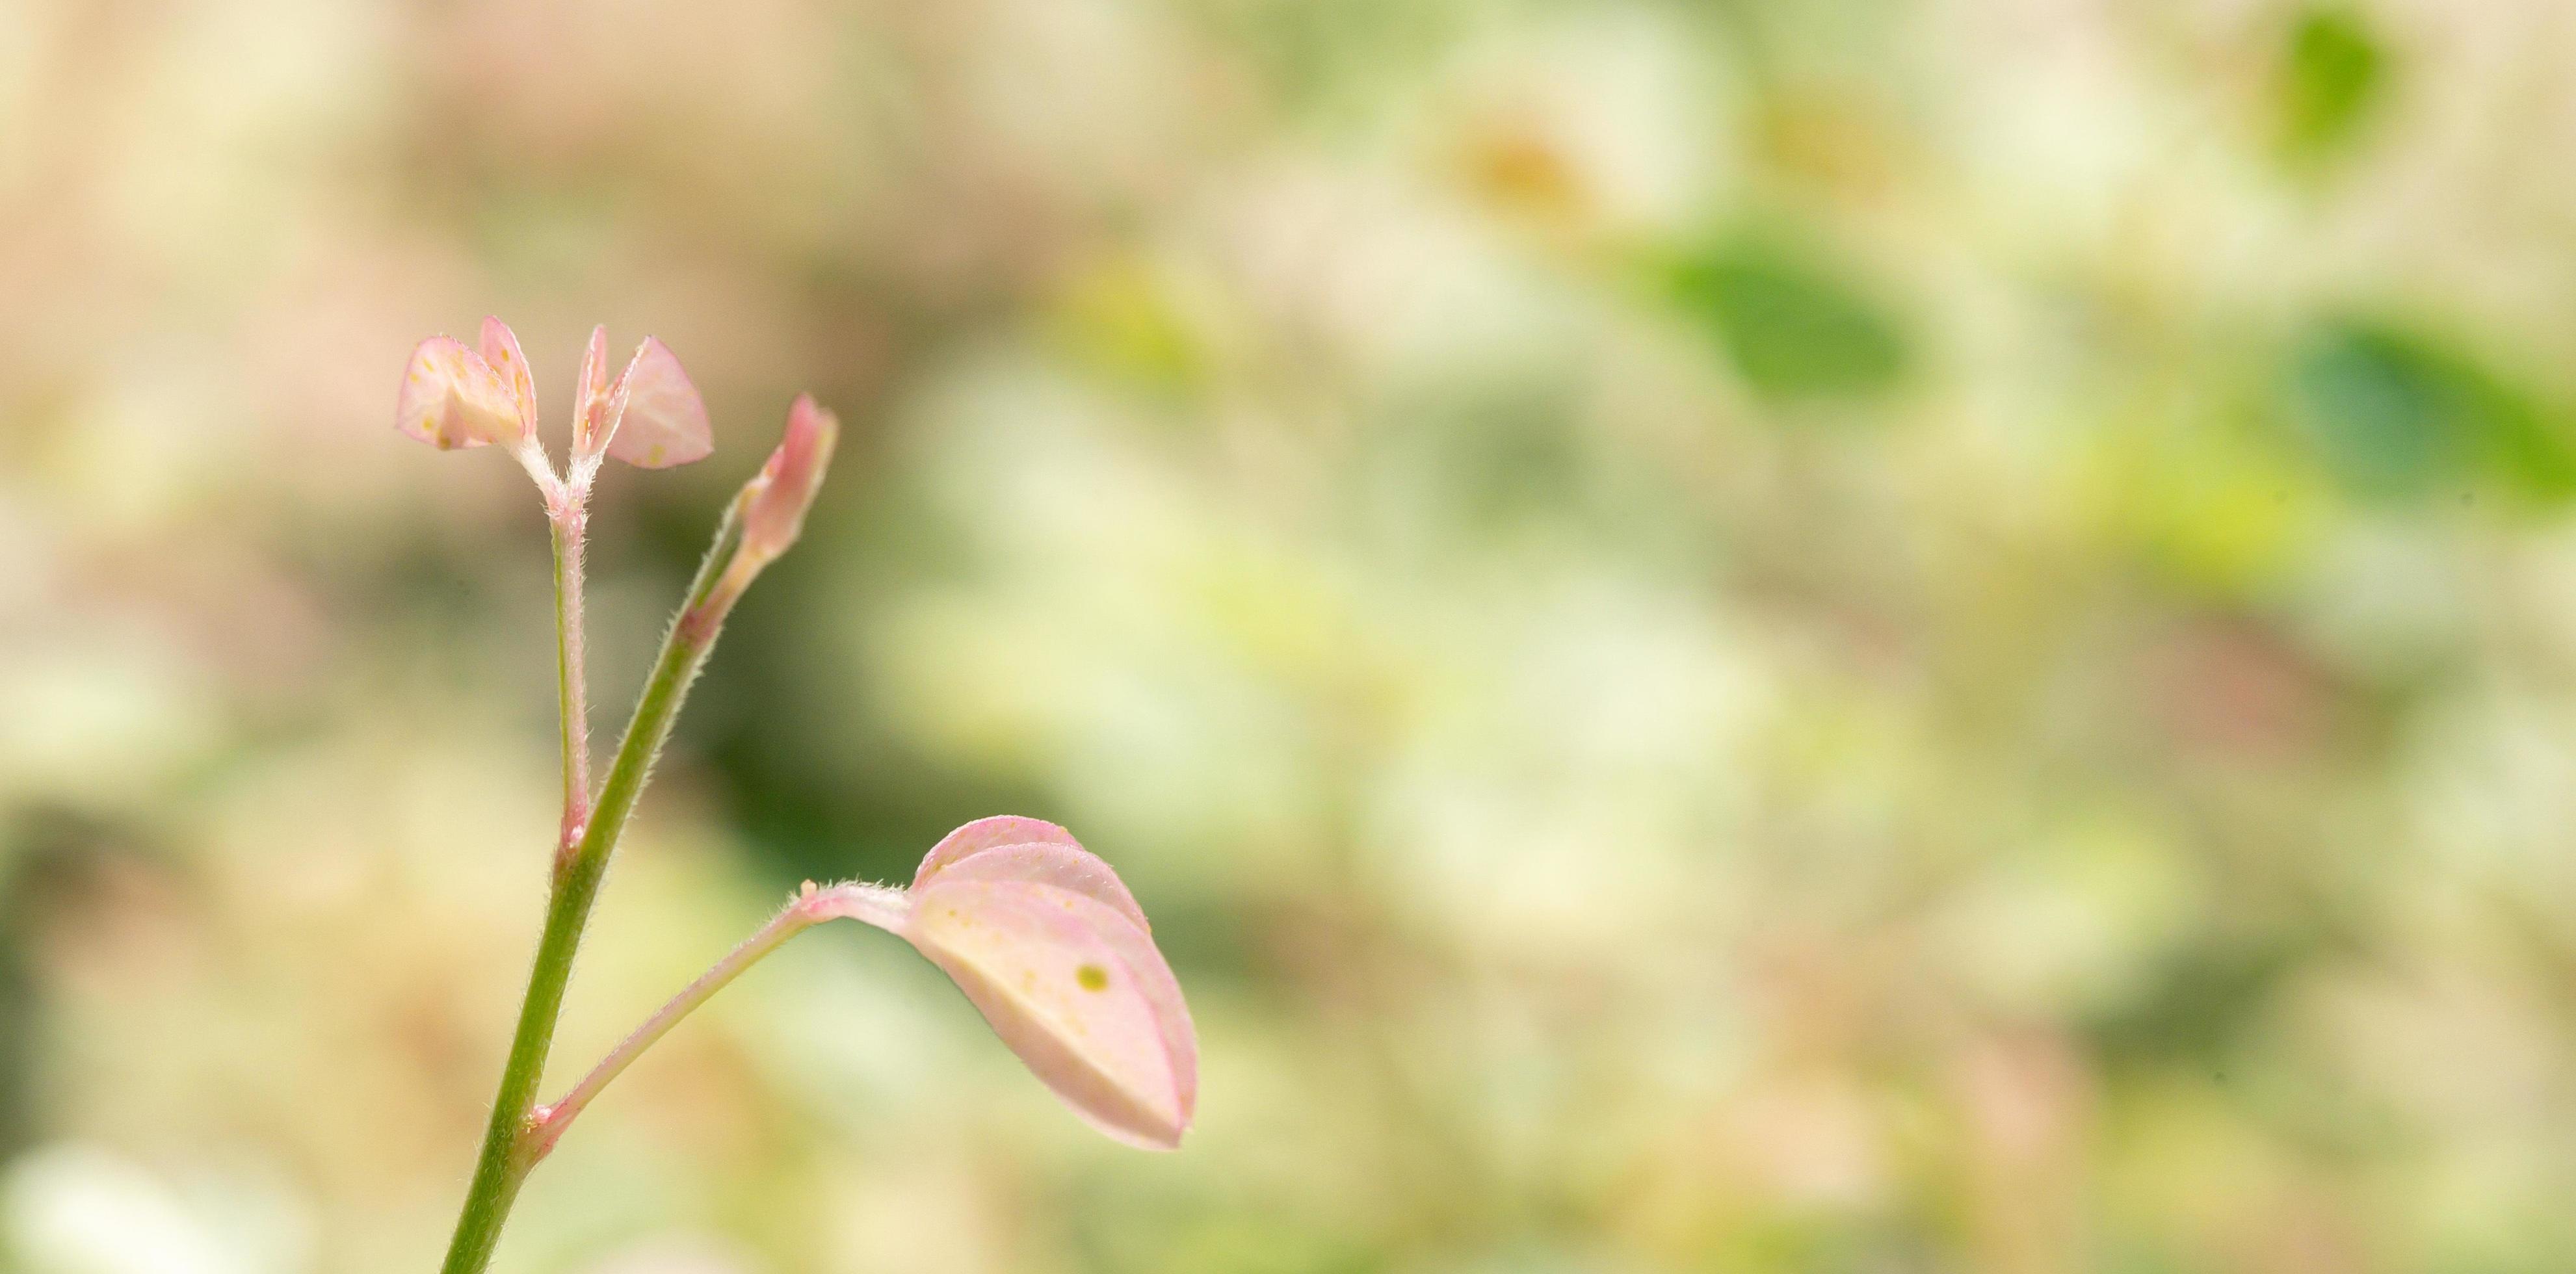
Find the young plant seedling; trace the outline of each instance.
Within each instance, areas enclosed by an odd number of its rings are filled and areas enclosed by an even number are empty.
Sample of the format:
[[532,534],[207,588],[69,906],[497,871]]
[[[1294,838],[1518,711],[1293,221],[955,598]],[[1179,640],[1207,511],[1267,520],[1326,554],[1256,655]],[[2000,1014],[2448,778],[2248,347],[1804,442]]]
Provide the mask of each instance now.
[[558,474],[539,439],[532,378],[514,333],[496,317],[484,320],[476,348],[440,335],[415,348],[397,402],[397,428],[440,449],[506,446],[538,486],[553,534],[563,798],[544,927],[487,1130],[444,1267],[445,1274],[484,1271],[521,1184],[603,1089],[687,1014],[793,935],[831,918],[855,919],[901,936],[948,974],[1008,1047],[1083,1119],[1113,1138],[1142,1148],[1175,1149],[1195,1115],[1197,1046],[1185,1001],[1142,912],[1115,872],[1056,824],[1009,816],[982,818],[953,831],[930,850],[909,886],[807,883],[782,911],[647,1020],[555,1103],[536,1099],[575,953],[610,856],[692,683],[711,651],[727,614],[757,575],[797,540],[837,443],[837,419],[804,395],[790,407],[784,439],[733,499],[671,625],[603,781],[593,788],[585,721],[582,567],[588,496],[606,456],[646,469],[691,463],[713,451],[705,403],[668,347],[649,337],[611,381],[604,327],[592,333],[579,376],[567,466]]

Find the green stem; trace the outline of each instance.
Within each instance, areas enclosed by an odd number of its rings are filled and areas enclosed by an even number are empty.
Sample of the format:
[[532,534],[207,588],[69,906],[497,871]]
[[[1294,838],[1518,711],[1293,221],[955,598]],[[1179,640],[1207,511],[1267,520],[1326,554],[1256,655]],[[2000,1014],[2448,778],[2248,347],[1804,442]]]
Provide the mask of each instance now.
[[539,1155],[531,1114],[581,935],[611,854],[688,690],[712,647],[733,594],[718,594],[717,583],[740,544],[738,502],[730,508],[667,636],[573,854],[558,860],[545,922],[522,1007],[472,1181],[442,1270],[444,1274],[478,1274],[486,1268],[512,1203]]

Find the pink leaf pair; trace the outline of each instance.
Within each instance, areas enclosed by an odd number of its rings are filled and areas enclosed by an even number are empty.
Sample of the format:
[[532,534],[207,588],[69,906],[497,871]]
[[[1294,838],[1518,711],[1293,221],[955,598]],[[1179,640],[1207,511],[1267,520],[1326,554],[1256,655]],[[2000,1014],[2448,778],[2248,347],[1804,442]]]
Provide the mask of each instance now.
[[814,897],[815,913],[860,919],[900,935],[948,973],[1002,1039],[1041,1080],[1088,1122],[1117,1140],[1148,1149],[1175,1149],[1195,1115],[1198,1043],[1178,984],[1152,939],[1149,924],[1118,876],[1060,826],[1032,819],[1002,816],[975,821],[949,834],[928,853],[907,892],[844,887]]
[[651,469],[692,463],[709,455],[713,447],[705,404],[676,357],[658,338],[646,337],[613,383],[607,380],[606,328],[595,326],[584,356],[575,424],[574,455],[587,459],[605,453],[636,467]]
[[[424,340],[412,354],[397,406],[397,427],[404,433],[442,449],[498,445],[534,447],[537,416],[532,375],[513,331],[497,317],[485,318],[476,350],[444,335]],[[693,462],[712,452],[711,432],[704,402],[671,351],[654,337],[645,339],[613,384],[606,378],[606,334],[604,326],[594,330],[583,364],[575,414],[574,453],[577,463],[606,453],[637,467],[658,468]]]

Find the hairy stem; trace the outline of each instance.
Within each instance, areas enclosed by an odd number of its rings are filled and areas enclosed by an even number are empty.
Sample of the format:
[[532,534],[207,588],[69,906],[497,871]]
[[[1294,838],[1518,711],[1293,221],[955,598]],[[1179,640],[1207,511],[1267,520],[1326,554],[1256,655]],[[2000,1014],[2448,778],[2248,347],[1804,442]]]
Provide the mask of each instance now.
[[559,699],[561,722],[563,807],[556,867],[564,869],[589,817],[590,785],[587,722],[583,588],[586,489],[574,487],[563,509],[550,518],[554,550]]
[[526,1132],[530,1160],[542,1159],[585,1107],[633,1062],[689,1014],[786,941],[810,926],[842,916],[861,916],[884,928],[899,926],[907,904],[901,891],[883,886],[845,883],[820,892],[808,881],[804,893],[664,1005],[613,1049],[559,1101],[537,1109]]
[[739,546],[738,502],[728,512],[663,645],[592,809],[568,859],[558,859],[544,925],[518,1022],[467,1196],[442,1270],[444,1274],[479,1274],[487,1266],[510,1207],[536,1156],[527,1129],[581,935],[611,854],[694,678],[711,650],[732,597],[717,595],[716,583]]
[[529,1139],[527,1154],[532,1161],[544,1158],[571,1122],[608,1083],[694,1009],[752,965],[814,921],[798,903],[790,905],[662,1007],[613,1049],[559,1101],[537,1108],[524,1135]]

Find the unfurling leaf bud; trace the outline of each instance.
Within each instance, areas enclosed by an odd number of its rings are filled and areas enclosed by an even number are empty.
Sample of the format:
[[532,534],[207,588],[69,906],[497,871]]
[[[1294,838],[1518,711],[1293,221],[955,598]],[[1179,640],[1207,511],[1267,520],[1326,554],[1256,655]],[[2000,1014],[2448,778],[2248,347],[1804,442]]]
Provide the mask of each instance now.
[[607,365],[607,328],[598,324],[589,338],[580,367],[573,424],[572,456],[576,467],[593,460],[603,452],[607,439],[614,428],[614,422],[609,416],[611,397]]
[[607,380],[606,328],[595,327],[584,356],[577,394],[572,455],[577,472],[592,473],[604,453],[641,468],[669,467],[701,460],[713,450],[706,405],[671,350],[656,338],[647,337],[614,382]]
[[962,826],[931,850],[907,892],[843,885],[800,901],[813,915],[856,918],[898,933],[949,974],[1008,1047],[1085,1120],[1116,1140],[1148,1149],[1175,1149],[1195,1116],[1198,1046],[1188,1008],[1135,900],[1106,863],[1084,850],[1064,828],[1034,819],[995,816]]
[[713,449],[706,405],[673,353],[657,339],[646,338],[615,382],[606,377],[606,328],[594,328],[585,353],[576,390],[570,469],[560,477],[554,473],[537,438],[537,410],[531,371],[514,332],[496,316],[483,320],[477,350],[442,335],[422,342],[412,356],[398,402],[397,423],[399,430],[443,449],[501,443],[509,445],[547,498],[549,510],[566,517],[580,509],[603,456],[612,455],[641,468],[662,468],[703,459]]
[[838,438],[838,418],[816,404],[810,395],[801,395],[791,407],[785,435],[760,472],[746,485],[743,495],[743,555],[764,564],[780,555],[796,540],[825,475]]
[[[735,495],[689,604],[678,618],[676,632],[687,642],[702,646],[711,641],[728,613],[760,572],[795,542],[826,473],[838,437],[837,419],[804,394],[793,403],[784,437],[763,466]],[[703,571],[717,571],[710,582]]]
[[495,315],[483,319],[479,336],[479,355],[507,387],[516,403],[521,439],[533,438],[537,425],[537,411],[531,370],[513,330]]
[[[467,448],[496,443],[517,446],[527,441],[533,426],[514,386],[525,377],[524,360],[510,360],[519,370],[517,380],[497,369],[487,358],[450,337],[440,336],[422,341],[409,360],[397,405],[397,427],[403,433],[442,449]],[[485,344],[496,345],[491,321],[487,321]],[[515,341],[498,341],[501,350],[515,352]]]

